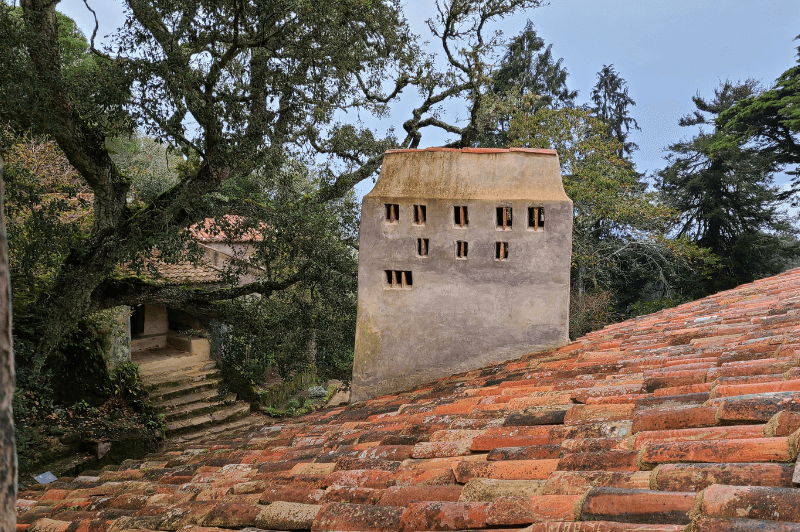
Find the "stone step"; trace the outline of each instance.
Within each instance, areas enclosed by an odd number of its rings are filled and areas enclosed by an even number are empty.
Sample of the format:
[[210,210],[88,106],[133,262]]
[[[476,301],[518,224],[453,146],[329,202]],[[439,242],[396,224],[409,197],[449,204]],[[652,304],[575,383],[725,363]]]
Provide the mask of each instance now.
[[207,378],[200,381],[186,383],[174,386],[160,388],[150,393],[150,399],[156,406],[168,400],[183,396],[191,395],[201,391],[212,390],[216,393],[216,390],[220,381],[220,378]]
[[154,392],[160,388],[166,388],[173,387],[194,382],[199,382],[211,378],[216,378],[220,376],[220,372],[214,364],[214,367],[182,373],[171,374],[154,377],[149,377],[143,381],[148,392]]
[[202,354],[193,354],[184,353],[181,355],[173,355],[149,360],[138,357],[132,358],[133,362],[138,364],[140,374],[144,380],[177,373],[182,373],[200,370],[210,365],[213,368],[214,362],[208,355]]
[[218,389],[215,387],[206,390],[179,396],[168,399],[164,399],[154,403],[154,407],[158,412],[166,414],[174,410],[196,402],[217,402],[221,400]]
[[217,395],[209,400],[201,401],[196,401],[163,411],[166,421],[169,422],[188,417],[197,416],[215,411],[221,409],[234,403],[236,399],[235,393],[224,397]]
[[167,423],[167,431],[170,436],[196,431],[204,427],[214,424],[233,421],[249,414],[250,412],[250,407],[249,403],[236,403],[234,405],[214,411],[210,413],[178,420]]
[[261,414],[251,414],[251,415],[232,421],[210,426],[204,429],[193,432],[189,432],[170,438],[166,445],[166,450],[177,448],[184,449],[187,442],[200,442],[206,439],[212,438],[217,439],[221,437],[229,437],[244,432],[250,432],[252,428],[258,426],[260,427],[276,423],[280,420]]

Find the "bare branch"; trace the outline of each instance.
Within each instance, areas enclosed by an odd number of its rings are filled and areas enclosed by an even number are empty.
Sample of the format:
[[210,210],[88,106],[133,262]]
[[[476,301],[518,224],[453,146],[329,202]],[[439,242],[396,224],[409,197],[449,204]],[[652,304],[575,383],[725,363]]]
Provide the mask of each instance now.
[[110,56],[96,49],[95,44],[95,40],[99,25],[96,13],[88,4],[88,0],[84,0],[84,4],[94,17],[95,25],[90,41],[90,50],[95,54],[103,58],[109,60],[113,60]]

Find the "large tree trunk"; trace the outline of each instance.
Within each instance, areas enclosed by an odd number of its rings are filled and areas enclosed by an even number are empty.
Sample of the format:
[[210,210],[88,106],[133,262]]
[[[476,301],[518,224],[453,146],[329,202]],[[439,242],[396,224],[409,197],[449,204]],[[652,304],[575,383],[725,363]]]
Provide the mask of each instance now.
[[12,409],[12,401],[14,389],[14,363],[12,345],[11,314],[11,299],[7,241],[3,204],[3,161],[0,157],[0,491],[0,532],[16,532],[17,463],[15,445]]

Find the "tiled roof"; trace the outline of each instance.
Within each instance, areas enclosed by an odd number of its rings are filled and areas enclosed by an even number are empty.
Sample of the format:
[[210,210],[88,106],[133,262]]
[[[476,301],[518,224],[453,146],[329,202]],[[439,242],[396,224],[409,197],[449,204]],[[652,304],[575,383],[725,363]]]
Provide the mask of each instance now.
[[[194,265],[189,260],[184,260],[178,263],[167,263],[160,259],[160,254],[154,250],[151,258],[145,261],[144,268],[139,274],[155,284],[164,285],[205,284],[222,283],[222,274],[220,270],[205,262]],[[137,275],[128,265],[120,267],[120,273],[127,275]],[[151,269],[155,269],[157,276],[151,273]]]
[[267,427],[243,437],[221,440],[107,468],[97,475],[66,478],[19,493],[19,529],[34,532],[117,532],[139,530],[206,532],[247,528],[357,531],[503,529],[555,532],[800,530],[800,479],[795,471],[800,423],[800,268],[714,296],[608,327],[561,348],[443,379],[409,391]]
[[[202,221],[191,226],[189,230],[192,236],[200,242],[224,242],[229,239],[223,229],[227,226],[232,227],[236,227],[241,225],[245,222],[242,217],[234,215],[224,215],[222,220],[218,222],[212,218],[206,218]],[[260,231],[253,228],[247,229],[240,235],[233,238],[234,242],[244,242],[261,241],[263,238],[262,232],[267,230],[267,226],[263,222],[260,226]]]
[[168,264],[161,261],[157,261],[154,263],[160,275],[156,281],[163,284],[173,285],[182,284],[197,284],[218,283],[222,281],[221,271],[209,265],[201,264],[196,265],[186,262],[175,264]]

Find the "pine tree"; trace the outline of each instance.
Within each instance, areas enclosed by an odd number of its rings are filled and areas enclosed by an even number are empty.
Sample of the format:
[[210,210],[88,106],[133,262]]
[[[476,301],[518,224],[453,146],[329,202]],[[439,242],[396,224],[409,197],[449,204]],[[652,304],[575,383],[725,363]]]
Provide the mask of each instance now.
[[718,274],[699,285],[700,295],[728,288],[782,271],[787,260],[800,254],[800,248],[795,238],[798,232],[781,207],[781,191],[772,183],[777,162],[769,155],[748,147],[744,142],[728,143],[724,149],[719,148],[721,132],[717,123],[718,116],[738,102],[757,95],[760,87],[754,80],[736,84],[727,81],[717,88],[712,99],[705,99],[698,95],[693,98],[696,110],[680,119],[679,124],[685,127],[700,126],[700,132],[692,138],[669,146],[668,166],[657,173],[657,184],[665,202],[681,213],[675,229],[678,236],[685,236],[716,255],[721,262]]
[[478,144],[489,147],[505,147],[509,145],[508,129],[511,115],[521,110],[531,114],[542,108],[573,108],[579,91],[569,89],[566,83],[569,74],[563,64],[563,58],[553,59],[552,44],[545,46],[544,40],[538,35],[533,27],[533,23],[529,20],[521,33],[510,40],[499,67],[492,75],[489,93],[484,98],[482,126]]
[[597,73],[597,82],[592,91],[591,97],[596,106],[593,110],[596,116],[602,120],[608,127],[608,134],[618,140],[620,144],[619,156],[628,155],[639,147],[636,144],[627,140],[631,128],[638,130],[640,129],[635,119],[629,116],[629,107],[637,104],[629,95],[626,81],[620,77],[613,65],[604,65],[601,71]]
[[[747,140],[762,153],[770,155],[782,168],[792,164],[800,165],[800,47],[798,45],[797,64],[780,75],[771,89],[760,94],[744,98],[720,114],[718,125],[729,135],[721,138],[720,148],[724,149],[728,142],[741,142]],[[787,195],[800,193],[800,166],[786,173],[795,176],[792,183],[793,187]],[[794,196],[795,206],[800,205],[800,198]]]

